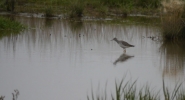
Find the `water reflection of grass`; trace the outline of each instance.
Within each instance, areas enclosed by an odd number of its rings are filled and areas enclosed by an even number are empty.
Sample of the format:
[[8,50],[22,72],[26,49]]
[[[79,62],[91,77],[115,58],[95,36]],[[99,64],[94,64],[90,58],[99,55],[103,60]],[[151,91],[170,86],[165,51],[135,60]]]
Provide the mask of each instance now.
[[77,21],[73,20],[71,21],[67,21],[69,22],[68,25],[73,32],[77,32],[81,30],[83,27],[83,21],[79,20]]
[[166,74],[169,75],[169,74],[173,76],[175,76],[180,73],[184,73],[182,72],[184,68],[184,64],[185,58],[184,60],[185,52],[185,46],[184,42],[185,42],[184,40],[172,41],[166,41],[168,40],[164,41],[160,48],[160,51],[161,59],[164,59],[164,65],[161,66],[165,66],[163,68],[163,72],[165,76]]
[[51,19],[45,19],[45,26],[48,28],[52,26],[53,24],[53,20]]
[[99,94],[95,95],[94,95],[93,91],[90,92],[92,92],[90,96],[88,94],[87,99],[88,100],[161,100],[161,98],[164,98],[164,100],[185,100],[185,96],[184,91],[181,86],[183,84],[176,84],[176,85],[172,91],[169,91],[168,87],[165,86],[164,78],[163,81],[163,85],[162,89],[163,95],[161,94],[160,96],[160,91],[159,89],[156,93],[153,89],[151,89],[149,85],[146,85],[139,89],[138,89],[136,85],[137,81],[131,82],[132,81],[127,81],[125,84],[124,81],[125,78],[123,78],[119,84],[116,80],[115,83],[115,91],[111,94],[110,95],[110,99],[108,96],[106,92],[102,95]]
[[7,36],[8,37],[12,36],[10,35],[15,35],[19,33],[18,31],[5,30],[0,30],[1,34],[0,32],[0,39]]

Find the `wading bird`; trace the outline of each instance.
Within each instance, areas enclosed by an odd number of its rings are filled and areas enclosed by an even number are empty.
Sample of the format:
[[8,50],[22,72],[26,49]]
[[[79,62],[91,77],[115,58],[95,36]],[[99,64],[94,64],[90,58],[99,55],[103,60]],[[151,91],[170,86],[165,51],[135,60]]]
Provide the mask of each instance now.
[[132,45],[124,41],[119,40],[116,38],[114,38],[110,41],[114,41],[113,40],[117,42],[121,48],[122,47],[124,49],[124,53],[126,53],[126,48],[133,47],[135,46],[133,45]]

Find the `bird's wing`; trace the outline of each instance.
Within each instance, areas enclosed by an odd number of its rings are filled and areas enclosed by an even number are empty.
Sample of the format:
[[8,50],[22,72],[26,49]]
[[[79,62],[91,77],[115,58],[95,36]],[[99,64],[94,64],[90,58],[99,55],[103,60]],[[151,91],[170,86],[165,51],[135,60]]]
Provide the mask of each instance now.
[[121,41],[122,44],[126,46],[135,46],[133,45],[132,45],[124,41]]

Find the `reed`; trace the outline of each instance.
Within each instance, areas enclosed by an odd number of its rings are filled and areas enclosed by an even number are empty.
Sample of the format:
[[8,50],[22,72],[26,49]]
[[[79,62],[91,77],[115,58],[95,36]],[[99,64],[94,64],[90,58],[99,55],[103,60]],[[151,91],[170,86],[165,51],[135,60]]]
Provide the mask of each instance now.
[[[12,100],[17,100],[20,93],[19,92],[16,88],[12,94],[13,97]],[[0,100],[4,100],[5,96],[0,96]]]
[[162,2],[163,10],[162,9],[163,14],[161,16],[162,27],[163,37],[166,39],[171,39],[173,40],[179,38],[183,38],[181,37],[185,38],[185,33],[184,35],[185,29],[185,23],[183,19],[182,20],[182,16],[184,12],[184,2],[177,0],[171,0],[169,1],[165,0]]
[[178,84],[176,84],[175,89],[174,87],[173,91],[169,91],[168,87],[165,86],[164,78],[163,81],[163,90],[162,88],[163,95],[161,94],[160,96],[160,89],[159,91],[155,91],[152,89],[151,89],[149,85],[146,85],[139,89],[138,89],[136,85],[137,81],[137,80],[133,82],[130,81],[124,82],[124,78],[119,82],[115,81],[115,90],[112,94],[108,95],[107,96],[106,88],[103,95],[99,94],[94,95],[93,90],[91,91],[91,95],[89,96],[88,94],[87,99],[88,100],[161,100],[161,99],[163,96],[165,100],[185,100],[185,96],[184,92],[185,92],[183,88],[181,87],[182,85],[182,83]]

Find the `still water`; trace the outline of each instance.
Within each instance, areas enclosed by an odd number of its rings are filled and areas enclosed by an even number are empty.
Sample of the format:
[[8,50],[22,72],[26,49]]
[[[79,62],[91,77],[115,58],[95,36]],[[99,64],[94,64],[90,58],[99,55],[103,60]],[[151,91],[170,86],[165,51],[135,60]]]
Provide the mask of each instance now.
[[[166,84],[170,89],[174,87],[176,83],[183,82],[184,86],[185,47],[183,43],[164,42],[159,39],[155,40],[145,37],[160,36],[160,23],[150,23],[129,21],[129,19],[124,19],[117,22],[114,22],[110,20],[92,20],[76,21],[53,19],[30,18],[24,17],[17,17],[14,19],[28,26],[28,29],[16,35],[5,36],[0,39],[0,95],[4,95],[6,100],[12,100],[12,93],[14,89],[18,89],[21,92],[17,100],[86,100],[88,95],[92,95],[92,91],[96,94],[104,95],[102,94],[106,87],[107,95],[114,94],[115,84],[116,79],[119,82],[125,75],[125,83],[128,81],[133,81],[137,80],[138,89],[147,84],[155,91],[161,90],[163,76]],[[135,45],[135,47],[127,48],[126,54],[123,53],[123,49],[115,42],[110,40],[114,38],[115,36],[120,40],[124,40],[131,44]]]

